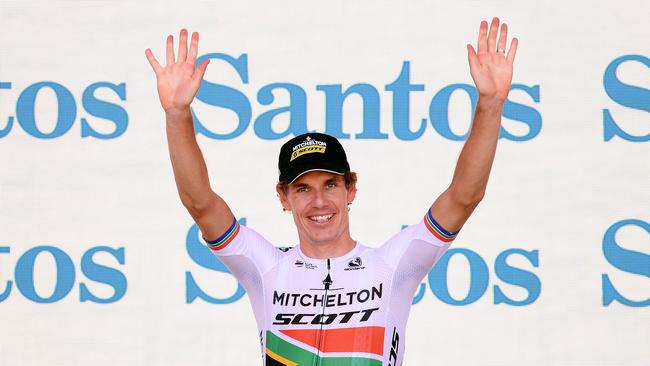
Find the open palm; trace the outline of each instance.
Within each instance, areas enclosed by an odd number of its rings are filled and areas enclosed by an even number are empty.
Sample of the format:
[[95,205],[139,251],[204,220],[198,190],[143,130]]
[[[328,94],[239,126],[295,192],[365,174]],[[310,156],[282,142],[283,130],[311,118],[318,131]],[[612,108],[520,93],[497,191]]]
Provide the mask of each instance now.
[[199,36],[196,31],[192,35],[189,52],[187,46],[187,30],[182,29],[180,33],[180,40],[177,59],[175,59],[173,44],[173,35],[168,35],[166,43],[166,66],[162,67],[157,60],[150,49],[145,50],[145,54],[156,75],[158,93],[162,107],[167,112],[188,108],[195,96],[198,90],[209,61],[209,59],[204,60],[197,68],[195,65],[198,49],[198,42]]
[[[470,72],[478,91],[480,97],[494,99],[501,101],[506,99],[511,85],[513,69],[513,65],[518,44],[518,39],[513,37],[510,48],[506,54],[507,35],[508,29],[506,23],[502,24],[499,32],[499,18],[493,18],[488,34],[488,25],[486,21],[481,22],[477,46],[478,51],[475,50],[472,45],[468,44],[468,57],[470,68]],[[497,41],[497,33],[499,33],[498,42]]]

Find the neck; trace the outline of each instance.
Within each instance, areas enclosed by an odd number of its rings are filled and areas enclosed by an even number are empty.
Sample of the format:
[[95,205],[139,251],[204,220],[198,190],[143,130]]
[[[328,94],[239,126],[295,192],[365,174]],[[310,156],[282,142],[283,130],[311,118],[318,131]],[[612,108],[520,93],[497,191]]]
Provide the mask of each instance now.
[[315,259],[321,259],[334,258],[342,256],[354,249],[356,242],[348,235],[338,240],[327,243],[322,243],[316,244],[312,243],[308,240],[303,240],[301,237],[300,244],[300,249],[307,257]]

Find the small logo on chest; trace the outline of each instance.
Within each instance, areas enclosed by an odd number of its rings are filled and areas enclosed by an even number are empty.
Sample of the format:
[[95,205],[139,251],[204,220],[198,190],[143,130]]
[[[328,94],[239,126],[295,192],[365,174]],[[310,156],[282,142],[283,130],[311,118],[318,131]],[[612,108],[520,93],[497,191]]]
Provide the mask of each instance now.
[[313,264],[312,263],[303,261],[299,259],[294,262],[295,266],[300,268],[304,267],[308,269],[314,269],[318,268],[318,266]]
[[344,268],[345,271],[356,270],[360,270],[366,268],[363,265],[362,259],[360,257],[356,257],[349,262],[348,263],[346,268]]

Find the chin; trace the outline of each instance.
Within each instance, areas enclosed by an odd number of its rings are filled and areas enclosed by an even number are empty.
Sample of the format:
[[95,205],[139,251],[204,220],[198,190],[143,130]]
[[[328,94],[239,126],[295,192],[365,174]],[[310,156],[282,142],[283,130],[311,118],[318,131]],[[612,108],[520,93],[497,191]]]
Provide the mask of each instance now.
[[[303,237],[307,239],[311,243],[315,245],[324,245],[329,244],[335,241],[341,237],[344,231],[343,223],[338,220],[331,222],[325,227],[312,227],[309,221],[304,222],[302,226]],[[334,218],[339,219],[338,216]]]
[[307,238],[309,238],[310,242],[316,245],[322,245],[330,243],[336,240],[336,235],[330,235],[332,234],[328,235],[307,235]]

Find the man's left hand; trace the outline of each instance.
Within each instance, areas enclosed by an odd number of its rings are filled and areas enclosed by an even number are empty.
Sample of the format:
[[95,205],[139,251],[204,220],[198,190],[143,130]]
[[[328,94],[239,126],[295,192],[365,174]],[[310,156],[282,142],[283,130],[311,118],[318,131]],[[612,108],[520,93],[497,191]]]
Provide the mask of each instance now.
[[518,42],[517,38],[513,38],[511,42],[510,49],[506,51],[508,29],[506,24],[501,24],[499,33],[499,19],[495,17],[492,21],[488,33],[488,25],[486,21],[481,21],[477,47],[477,52],[472,45],[467,44],[470,72],[479,94],[479,100],[491,102],[503,103],[507,97],[511,85],[513,69],[513,64],[517,49]]

